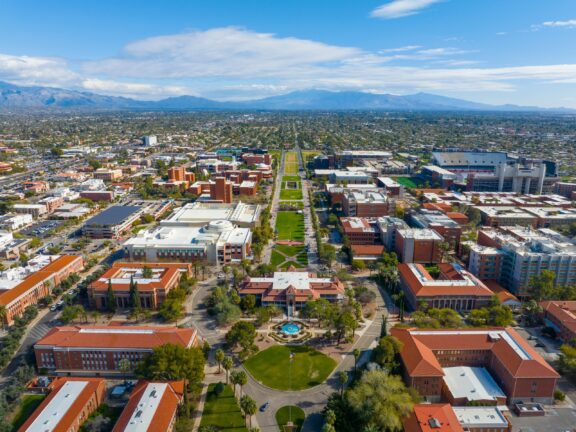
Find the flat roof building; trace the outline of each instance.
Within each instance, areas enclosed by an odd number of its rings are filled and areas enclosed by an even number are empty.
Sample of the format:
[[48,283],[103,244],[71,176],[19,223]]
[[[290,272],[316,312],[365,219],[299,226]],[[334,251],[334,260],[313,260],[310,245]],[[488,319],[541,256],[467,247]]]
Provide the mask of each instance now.
[[403,263],[418,263],[427,264],[440,262],[442,257],[442,252],[440,248],[440,243],[444,241],[443,237],[435,231],[431,229],[418,229],[413,228],[409,229],[396,229],[395,251],[398,256],[399,261]]
[[104,210],[86,221],[83,227],[83,235],[92,238],[118,238],[131,227],[133,223],[141,217],[143,213],[143,207],[139,206],[126,206],[114,205]]
[[170,217],[160,222],[162,226],[180,226],[184,227],[201,226],[206,225],[208,222],[216,220],[226,220],[240,227],[253,228],[259,225],[259,220],[262,209],[261,205],[251,205],[240,202],[231,204],[195,202],[176,209]]

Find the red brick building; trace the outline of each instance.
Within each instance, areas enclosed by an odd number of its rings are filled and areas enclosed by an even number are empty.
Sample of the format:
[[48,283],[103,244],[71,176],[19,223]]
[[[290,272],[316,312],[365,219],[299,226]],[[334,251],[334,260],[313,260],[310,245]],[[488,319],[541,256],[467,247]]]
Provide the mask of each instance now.
[[187,347],[198,346],[200,342],[196,330],[192,328],[180,328],[141,326],[69,326],[65,327],[56,327],[50,330],[47,335],[38,341],[34,346],[37,367],[58,374],[70,373],[90,375],[112,375],[119,374],[119,361],[125,358],[129,360],[133,367],[152,352],[154,348],[169,343]]
[[172,167],[168,169],[168,180],[171,182],[182,182],[186,180],[185,177],[185,168],[183,167]]
[[253,165],[262,164],[271,165],[272,161],[272,158],[270,154],[259,154],[245,153],[241,155],[242,160],[248,165]]
[[440,243],[444,241],[443,237],[434,230],[430,229],[400,229],[396,231],[395,250],[400,262],[407,263],[411,262],[424,264],[439,263],[442,257],[442,253],[440,247]]
[[461,312],[465,312],[490,305],[491,299],[494,294],[488,287],[472,274],[459,266],[446,263],[437,264],[441,274],[435,279],[421,264],[413,264],[399,263],[398,268],[400,279],[400,284],[405,294],[408,304],[413,310],[417,310],[424,303],[431,308],[449,308]]
[[154,382],[144,381],[139,381],[134,388],[127,403],[113,429],[112,432],[117,432],[132,431],[136,430],[144,432],[154,432],[158,431],[167,432],[173,432],[178,408],[182,401],[185,387],[185,381]]
[[425,399],[434,402],[442,400],[445,393],[445,375],[444,368],[463,366],[485,368],[507,396],[509,404],[525,402],[553,403],[555,386],[560,375],[512,328],[497,328],[434,330],[396,328],[391,329],[391,334],[404,343],[400,355],[403,368],[404,378],[408,386],[415,388]]
[[576,338],[576,301],[546,301],[540,302],[540,306],[543,308],[545,320],[549,321],[558,333],[558,336],[566,342],[570,342]]
[[211,198],[214,202],[229,203],[233,203],[233,183],[229,181],[224,177],[217,177],[214,179],[214,183],[210,183],[210,194]]
[[[108,300],[108,289],[111,283],[116,302],[116,307],[121,309],[130,307],[130,282],[133,281],[137,285],[140,301],[140,307],[146,309],[157,309],[165,300],[169,292],[178,285],[184,273],[189,277],[192,273],[191,264],[179,263],[124,263],[118,261],[98,279],[88,286],[88,296],[94,306],[99,309],[106,309]],[[148,276],[144,274],[145,271],[152,274]]]
[[0,292],[0,306],[4,306],[6,310],[6,315],[2,318],[5,325],[12,325],[16,316],[22,315],[27,307],[37,304],[44,297],[51,294],[53,288],[72,273],[80,272],[84,267],[84,261],[82,256],[63,255],[56,259],[38,271],[28,276],[12,289]]
[[341,217],[340,221],[343,229],[344,235],[348,237],[351,245],[373,245],[381,243],[379,229],[378,231],[376,220],[358,217]]
[[82,425],[104,400],[106,389],[105,380],[97,378],[57,378],[49,385],[49,394],[34,411],[32,414],[18,430],[18,432],[37,432],[42,431],[61,432],[78,431]]
[[442,404],[421,404],[415,405],[411,414],[404,422],[404,432],[465,432],[460,424],[450,404],[444,403]]
[[373,218],[393,214],[395,210],[395,203],[384,194],[379,192],[359,191],[348,191],[343,194],[342,206],[344,215],[348,217],[368,217]]

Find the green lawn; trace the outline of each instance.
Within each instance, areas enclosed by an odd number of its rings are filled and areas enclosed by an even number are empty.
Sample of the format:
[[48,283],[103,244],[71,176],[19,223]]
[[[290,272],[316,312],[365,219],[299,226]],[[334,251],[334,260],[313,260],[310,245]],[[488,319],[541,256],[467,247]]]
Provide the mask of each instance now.
[[31,415],[44,399],[46,395],[27,395],[23,396],[17,411],[12,421],[12,425],[14,430],[18,430],[22,425]]
[[281,264],[285,262],[286,258],[285,256],[274,250],[272,250],[270,263],[275,266],[277,267],[281,265]]
[[302,200],[303,198],[303,194],[301,189],[282,189],[280,192],[280,200]]
[[409,177],[393,177],[393,179],[399,183],[407,188],[419,188],[421,184],[420,183],[417,179]]
[[301,181],[301,177],[297,175],[286,175],[282,177],[282,182],[290,181],[294,181],[299,182]]
[[[287,346],[277,345],[260,352],[246,361],[244,365],[254,378],[269,387],[280,390],[303,390],[320,384],[325,381],[336,365],[336,361],[318,351],[306,346]],[[290,369],[290,351],[295,355]],[[291,368],[291,385],[287,374]]]
[[210,384],[208,388],[208,392],[201,421],[201,426],[215,426],[220,430],[234,432],[247,432],[244,420],[237,402],[235,398],[231,387],[227,385],[224,386],[224,390],[218,397],[214,393],[215,384]]
[[290,257],[293,257],[299,254],[305,250],[305,246],[298,246],[280,245],[276,245],[275,248],[276,249],[286,255]]
[[301,201],[282,201],[280,204],[280,206],[287,205],[289,205],[293,207],[294,208],[300,209],[300,210],[304,208],[304,203]]
[[276,227],[278,240],[285,240],[304,241],[304,216],[300,213],[292,211],[281,211],[277,213]]
[[290,418],[295,427],[293,431],[295,432],[299,432],[302,428],[305,418],[305,413],[300,407],[296,406],[284,406],[277,411],[275,417],[278,425],[281,431],[284,431],[283,426],[287,424]]
[[308,263],[308,255],[304,246],[275,245],[274,249],[272,250],[271,263],[272,264],[283,269],[287,268],[291,265],[298,268],[305,267]]

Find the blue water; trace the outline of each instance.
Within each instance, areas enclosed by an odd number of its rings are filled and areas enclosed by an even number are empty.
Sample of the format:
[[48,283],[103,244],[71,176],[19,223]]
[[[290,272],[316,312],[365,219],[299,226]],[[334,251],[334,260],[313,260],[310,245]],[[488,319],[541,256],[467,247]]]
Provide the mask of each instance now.
[[293,335],[298,334],[300,330],[300,326],[296,324],[292,323],[285,323],[281,328],[283,333],[287,334],[288,335]]

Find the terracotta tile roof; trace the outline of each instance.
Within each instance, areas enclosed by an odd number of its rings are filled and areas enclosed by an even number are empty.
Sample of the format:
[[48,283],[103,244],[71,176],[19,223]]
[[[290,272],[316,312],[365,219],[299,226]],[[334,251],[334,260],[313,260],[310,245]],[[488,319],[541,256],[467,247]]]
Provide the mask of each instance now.
[[31,289],[44,282],[48,282],[59,273],[64,270],[70,265],[75,262],[84,259],[80,256],[69,255],[65,255],[58,258],[40,270],[27,276],[26,278],[13,288],[0,294],[0,305],[8,305]]
[[[155,384],[166,384],[167,386],[160,400],[152,413],[148,414],[152,416],[147,423],[138,431],[147,432],[165,431],[169,430],[171,423],[175,416],[179,405],[182,400],[184,391],[184,381],[155,382],[147,381],[139,381],[132,392],[129,400],[122,412],[112,431],[113,432],[122,432],[126,430],[129,425],[130,420],[135,416],[140,408],[141,401],[146,397],[146,392]],[[150,410],[151,406],[146,408]]]
[[358,256],[367,256],[382,255],[384,251],[384,245],[351,245],[352,251],[353,251],[353,255]]
[[459,421],[450,404],[444,404],[418,404],[413,407],[413,412],[404,423],[404,432],[465,432]]
[[[435,281],[422,264],[417,264],[399,263],[398,269],[403,285],[408,289],[417,297],[450,296],[463,296],[461,295],[474,296],[490,297],[494,294],[482,282],[466,270],[458,270],[450,264],[438,264],[441,274],[439,279]],[[467,276],[468,284],[464,283],[465,279],[463,275]],[[452,284],[453,280],[463,282]],[[419,273],[425,281],[418,277]],[[441,284],[442,279],[447,283]]]
[[138,349],[152,349],[164,344],[171,343],[186,347],[193,346],[197,341],[197,333],[195,329],[189,328],[134,326],[67,326],[65,327],[56,327],[49,331],[47,335],[35,343],[35,347],[48,347],[76,349],[85,349],[92,348],[96,349],[115,348]]
[[[443,375],[442,369],[436,358],[434,351],[443,350],[484,350],[491,351],[498,359],[514,378],[528,378],[543,377],[558,378],[558,374],[513,328],[479,328],[422,330],[418,329],[392,328],[392,334],[405,344],[400,356],[410,376],[434,376]],[[435,366],[431,369],[428,365]]]
[[540,303],[540,305],[543,309],[546,315],[551,315],[565,327],[572,332],[576,332],[576,301],[545,301]]
[[500,303],[503,304],[510,301],[520,303],[519,299],[503,287],[497,282],[493,280],[483,280],[484,284],[496,295]]
[[105,392],[105,380],[101,378],[90,378],[68,377],[66,378],[56,378],[49,386],[50,391],[49,395],[45,398],[26,421],[18,430],[18,432],[35,432],[41,430],[36,427],[30,428],[34,422],[42,413],[54,398],[56,398],[66,383],[73,382],[86,382],[87,384],[81,391],[65,413],[60,413],[58,423],[51,429],[51,432],[68,432],[74,424],[74,421],[93,395],[96,394],[97,404],[101,403],[99,394]]

